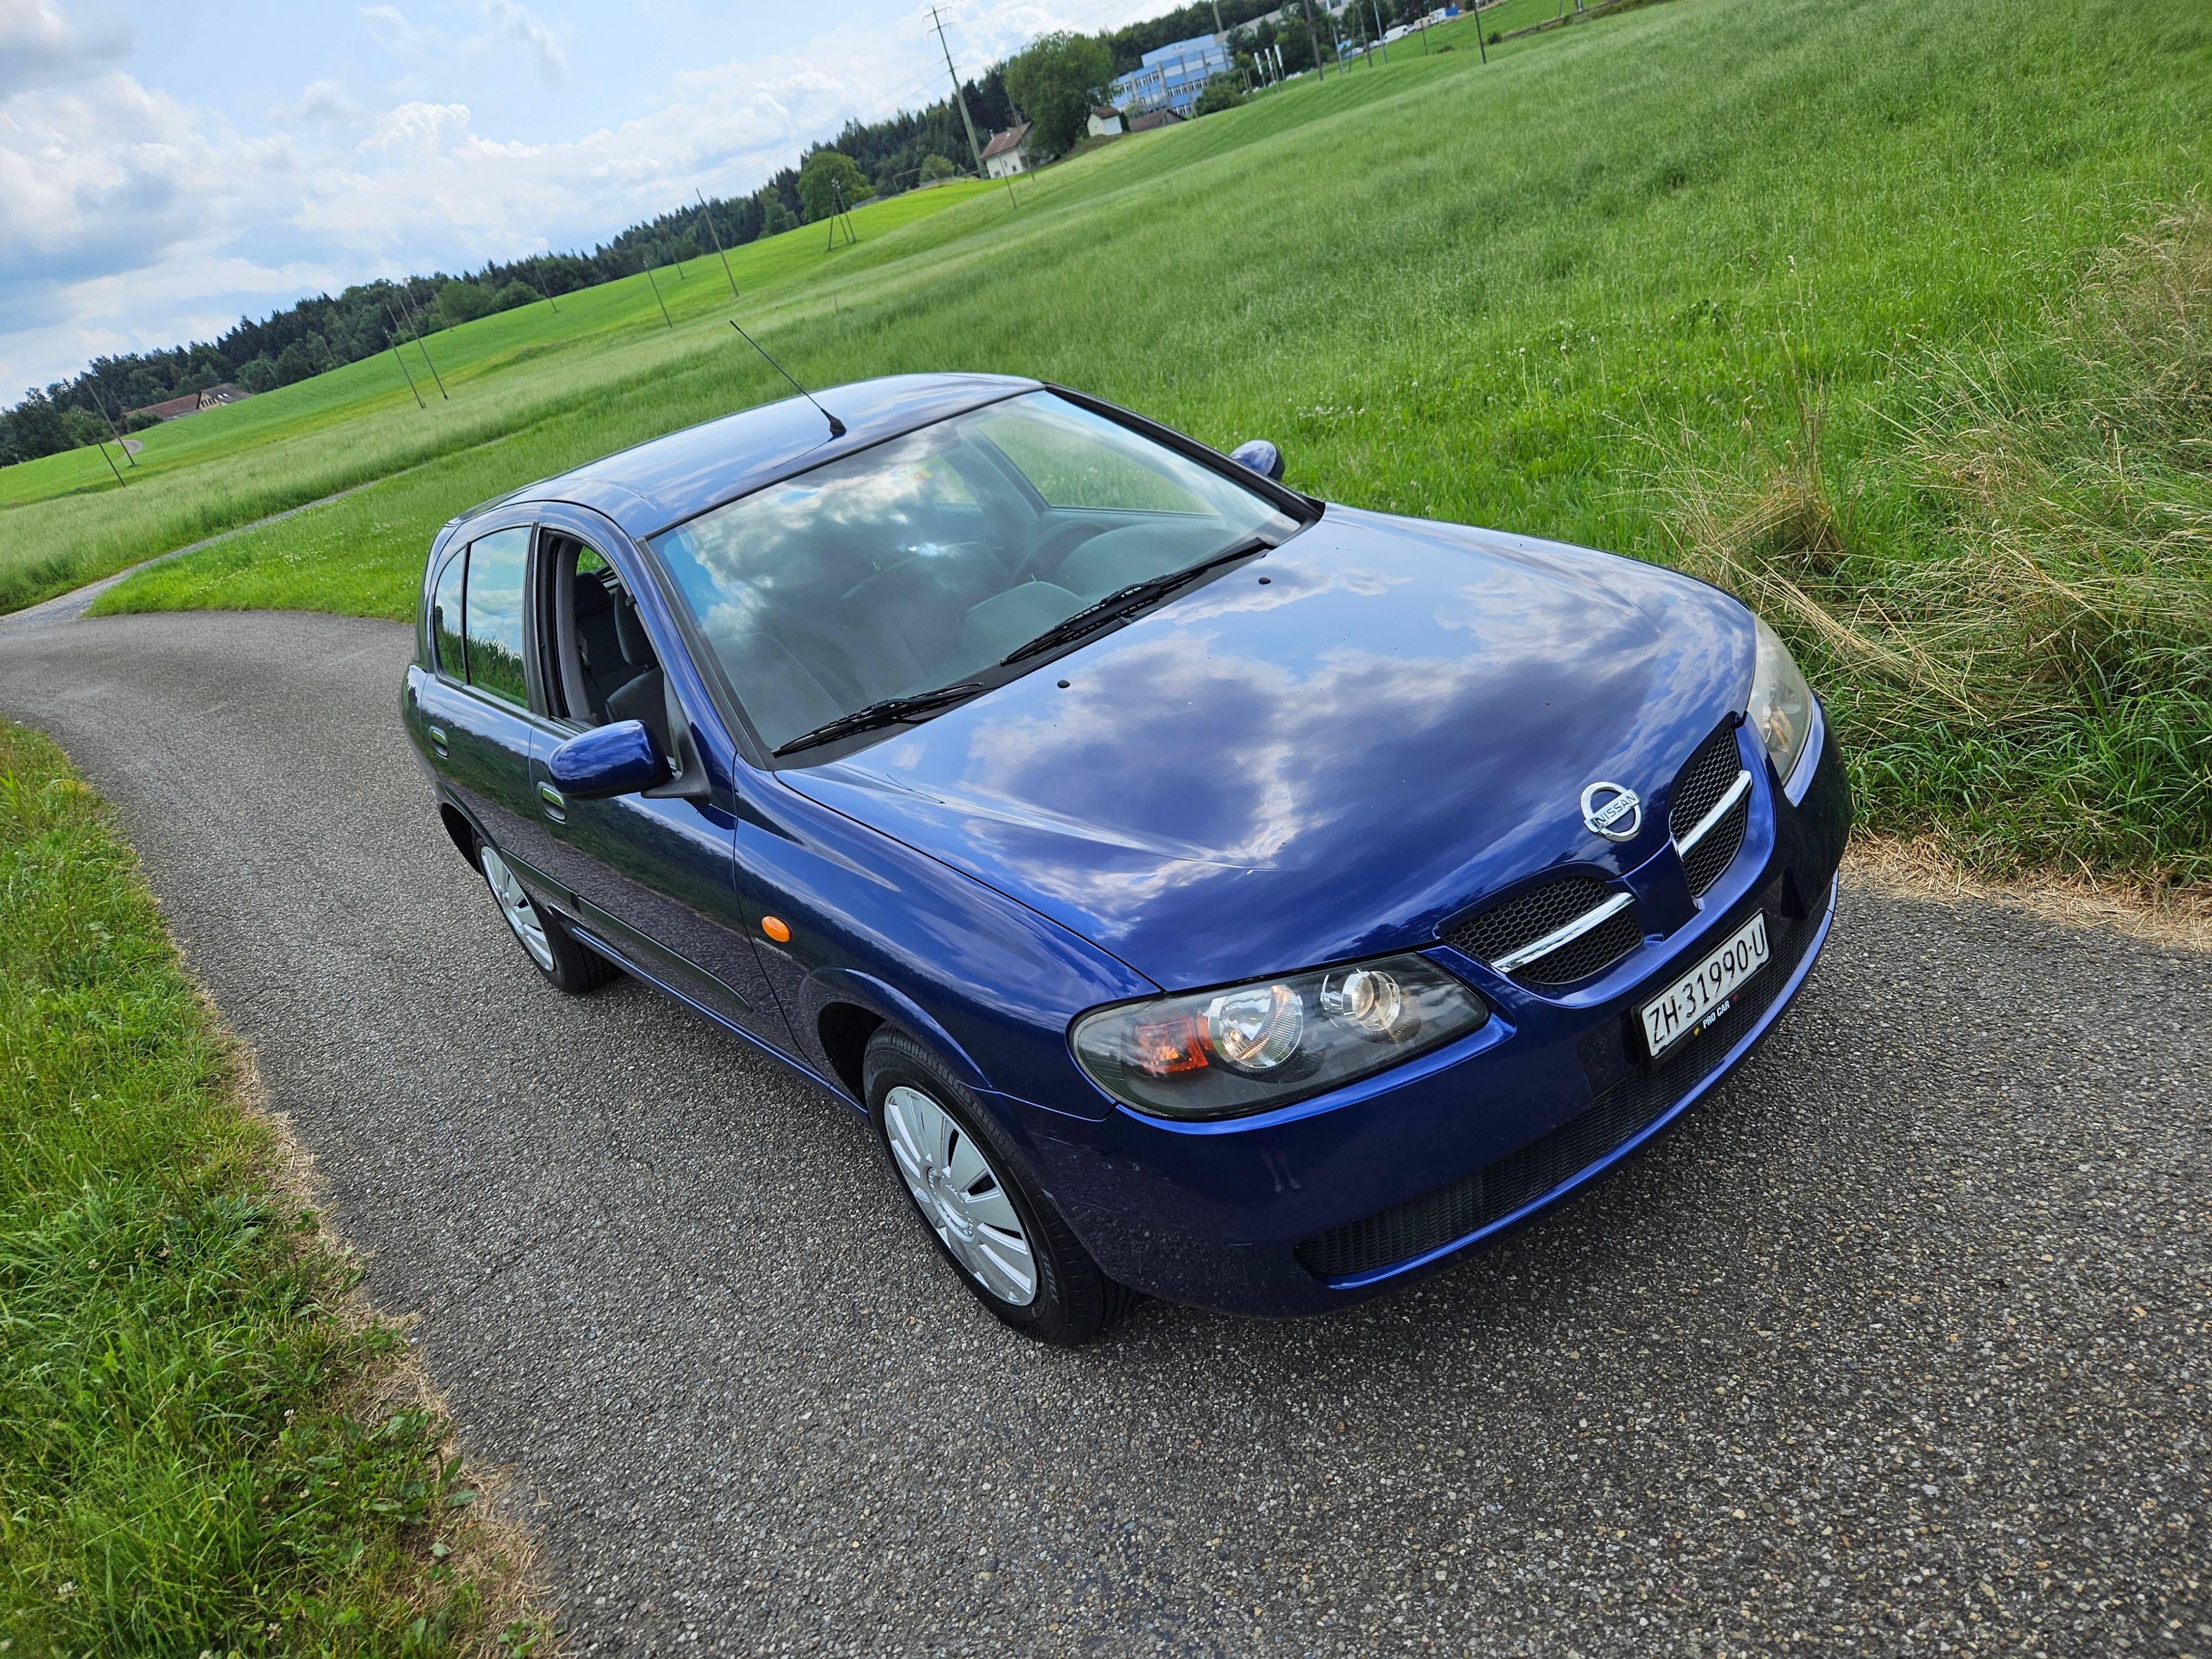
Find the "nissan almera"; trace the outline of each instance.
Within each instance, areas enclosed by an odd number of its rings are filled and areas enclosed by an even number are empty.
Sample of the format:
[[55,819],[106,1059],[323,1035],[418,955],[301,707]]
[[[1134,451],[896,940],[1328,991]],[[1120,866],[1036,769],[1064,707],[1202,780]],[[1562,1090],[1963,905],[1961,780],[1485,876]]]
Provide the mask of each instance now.
[[1822,708],[1777,635],[1730,596],[1652,565],[1542,540],[1325,504],[1287,487],[1268,443],[1227,455],[1086,395],[1024,380],[940,374],[874,380],[731,415],[531,486],[456,519],[432,545],[402,709],[450,834],[544,980],[568,994],[633,975],[868,1115],[930,1248],[1008,1325],[1060,1344],[1092,1337],[1139,1292],[1265,1315],[1316,1313],[1402,1285],[1529,1218],[1663,1132],[1753,1048],[1802,985],[1829,929],[1850,797]]

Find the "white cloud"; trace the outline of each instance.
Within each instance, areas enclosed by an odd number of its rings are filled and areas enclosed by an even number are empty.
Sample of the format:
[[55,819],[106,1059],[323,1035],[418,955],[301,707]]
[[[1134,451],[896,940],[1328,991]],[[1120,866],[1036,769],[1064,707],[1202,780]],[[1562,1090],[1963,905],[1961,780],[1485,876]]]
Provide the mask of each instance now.
[[309,82],[296,99],[270,106],[265,118],[273,125],[292,126],[312,125],[345,125],[357,118],[360,110],[337,81],[325,78]]
[[128,45],[128,32],[117,26],[88,31],[71,22],[51,0],[0,0],[0,97],[32,87],[68,81],[123,54]]
[[547,82],[557,83],[566,73],[567,63],[562,41],[551,28],[515,0],[482,0],[481,10],[499,30],[535,58]]
[[0,274],[12,283],[60,280],[151,263],[171,244],[210,228],[230,228],[240,195],[254,195],[263,181],[289,173],[292,158],[288,140],[242,141],[228,128],[119,72],[107,72],[68,88],[37,88],[0,101]]
[[411,51],[422,43],[422,36],[395,6],[380,4],[362,8],[360,13],[376,42],[388,52],[399,55]]
[[364,151],[400,151],[411,153],[418,161],[434,162],[449,132],[458,137],[465,132],[471,114],[465,104],[434,104],[416,101],[403,104],[377,117],[369,135],[359,147]]

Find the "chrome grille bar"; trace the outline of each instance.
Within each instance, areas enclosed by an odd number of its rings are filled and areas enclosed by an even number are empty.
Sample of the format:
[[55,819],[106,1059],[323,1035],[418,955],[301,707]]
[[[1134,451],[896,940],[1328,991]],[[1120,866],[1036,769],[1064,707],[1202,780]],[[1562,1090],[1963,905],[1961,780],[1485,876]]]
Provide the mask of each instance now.
[[1751,789],[1752,775],[1748,770],[1740,770],[1735,780],[1714,805],[1692,829],[1676,841],[1677,852],[1686,855],[1716,827],[1729,811]]
[[1632,894],[1620,892],[1540,938],[1491,962],[1490,966],[1501,974],[1509,974],[1560,948],[1594,929],[1632,902]]

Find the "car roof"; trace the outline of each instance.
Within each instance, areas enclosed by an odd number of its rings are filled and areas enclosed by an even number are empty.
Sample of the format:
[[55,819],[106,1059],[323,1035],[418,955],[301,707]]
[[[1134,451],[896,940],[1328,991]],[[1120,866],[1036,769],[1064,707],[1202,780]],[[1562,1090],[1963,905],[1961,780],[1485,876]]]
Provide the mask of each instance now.
[[908,430],[1020,392],[1041,389],[1039,381],[998,375],[939,374],[883,377],[823,389],[814,397],[847,428],[843,436],[833,438],[815,404],[798,396],[746,410],[643,443],[516,490],[484,507],[536,501],[563,501],[594,508],[641,540],[792,473],[810,468]]

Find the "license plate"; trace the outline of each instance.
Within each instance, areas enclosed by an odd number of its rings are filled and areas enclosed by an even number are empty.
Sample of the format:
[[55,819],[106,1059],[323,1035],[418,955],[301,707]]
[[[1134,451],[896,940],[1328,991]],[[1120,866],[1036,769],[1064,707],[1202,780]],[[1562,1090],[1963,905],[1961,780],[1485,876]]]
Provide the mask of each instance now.
[[1669,1048],[1705,1029],[1729,1010],[1736,991],[1769,961],[1769,950],[1765,915],[1759,911],[1728,940],[1656,998],[1643,1005],[1638,1011],[1645,1031],[1648,1054],[1656,1060]]

